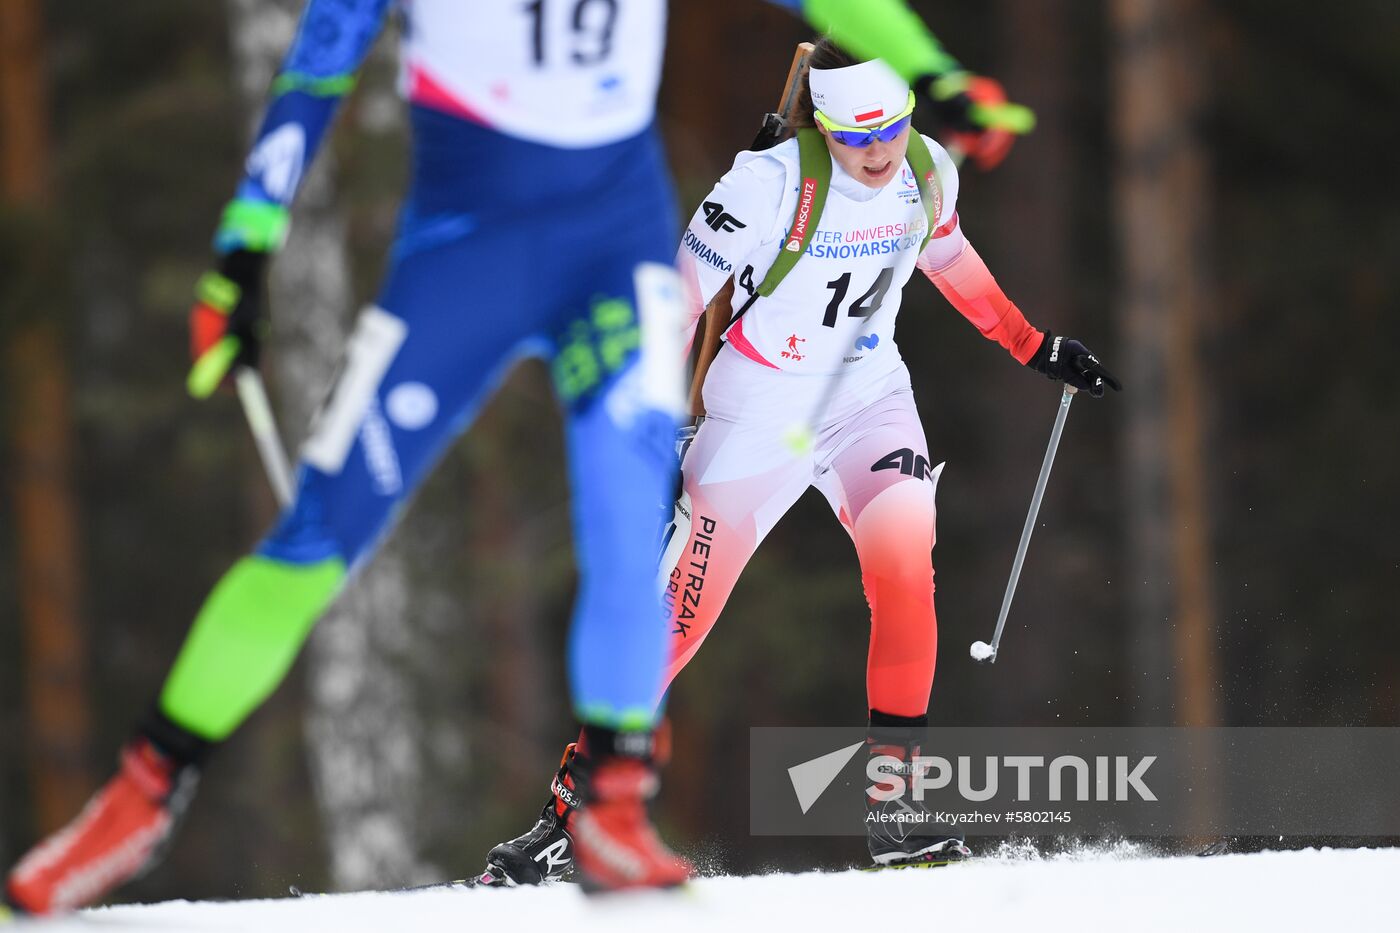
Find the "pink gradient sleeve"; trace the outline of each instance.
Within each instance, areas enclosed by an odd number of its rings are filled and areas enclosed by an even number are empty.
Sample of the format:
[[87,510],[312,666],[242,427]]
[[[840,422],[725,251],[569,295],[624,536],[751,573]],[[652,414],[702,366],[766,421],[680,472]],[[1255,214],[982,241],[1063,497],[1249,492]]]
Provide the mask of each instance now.
[[964,236],[955,219],[953,228],[941,237],[936,234],[918,260],[918,266],[955,308],[976,327],[983,336],[1000,343],[1019,363],[1026,364],[1034,355],[1044,338],[1043,333],[1031,326],[1019,309],[1004,293],[980,256]]

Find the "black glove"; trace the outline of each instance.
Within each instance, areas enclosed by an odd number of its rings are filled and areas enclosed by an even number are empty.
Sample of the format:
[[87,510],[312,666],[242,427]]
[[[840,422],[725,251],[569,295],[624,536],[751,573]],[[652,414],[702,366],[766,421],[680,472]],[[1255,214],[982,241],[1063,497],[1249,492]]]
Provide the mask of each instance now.
[[940,84],[939,76],[930,75],[917,78],[913,87],[928,102],[935,114],[940,129],[958,132],[976,132],[984,128],[973,121],[971,114],[973,102],[964,85]]
[[914,89],[930,102],[937,116],[940,142],[960,151],[980,169],[986,171],[996,167],[1008,154],[1017,136],[1030,132],[1036,123],[1034,113],[1027,107],[1009,102],[1000,83],[993,79],[958,71],[938,76],[930,75],[916,79]]
[[1103,366],[1095,355],[1081,342],[1072,338],[1058,337],[1047,331],[1040,347],[1026,365],[1049,378],[1088,392],[1095,398],[1103,398],[1105,385],[1116,391],[1121,391],[1121,383]]
[[189,392],[197,398],[208,397],[238,365],[258,368],[261,345],[267,329],[265,302],[267,253],[236,249],[222,258],[218,272],[208,272],[197,285],[196,301],[189,318],[193,363],[188,382]]

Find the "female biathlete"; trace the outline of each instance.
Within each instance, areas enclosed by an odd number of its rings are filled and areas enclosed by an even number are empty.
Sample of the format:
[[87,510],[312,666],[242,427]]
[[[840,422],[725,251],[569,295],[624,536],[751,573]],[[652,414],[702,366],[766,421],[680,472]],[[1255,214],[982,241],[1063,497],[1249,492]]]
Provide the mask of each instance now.
[[[823,39],[814,51],[801,105],[814,128],[766,152],[742,152],[696,213],[683,237],[679,266],[692,291],[691,325],[732,276],[736,317],[703,383],[705,417],[684,456],[680,514],[689,516],[689,537],[682,531],[663,600],[672,644],[667,684],[693,657],[714,625],[745,564],[768,532],[810,485],[820,489],[855,543],[872,620],[867,672],[870,753],[909,759],[917,752],[915,734],[926,725],[937,643],[931,551],[935,538],[935,490],[941,467],[932,466],[906,369],[893,336],[903,288],[917,266],[985,337],[999,342],[1020,363],[1097,396],[1121,386],[1080,342],[1040,332],[1002,292],[958,224],[958,173],[950,155],[928,137],[911,137],[913,98],[908,84],[880,60],[859,63]],[[568,749],[540,819],[530,832],[490,851],[487,869],[530,884],[568,869],[569,831],[578,814],[572,773],[589,759],[586,739]],[[957,858],[968,854],[960,836],[906,833],[878,818],[866,821],[870,854],[877,864]],[[872,809],[905,803],[866,801]]]

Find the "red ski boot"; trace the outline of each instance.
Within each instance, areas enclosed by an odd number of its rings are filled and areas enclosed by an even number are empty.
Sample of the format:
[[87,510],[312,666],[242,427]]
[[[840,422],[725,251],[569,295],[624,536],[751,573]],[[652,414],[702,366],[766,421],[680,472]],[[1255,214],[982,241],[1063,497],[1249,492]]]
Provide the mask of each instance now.
[[659,838],[647,812],[647,805],[660,786],[652,758],[652,738],[649,734],[621,733],[589,727],[585,728],[587,757],[576,757],[570,766],[585,803],[568,821],[574,844],[574,861],[585,889],[591,892],[617,891],[630,889],[675,887],[687,881],[692,867],[669,850]]
[[193,793],[198,771],[193,765],[181,765],[144,738],[136,738],[122,750],[120,770],[88,803],[75,820],[31,850],[12,870],[5,886],[5,901],[24,913],[43,914],[71,910],[92,904],[121,885],[143,874],[159,860],[165,845]]

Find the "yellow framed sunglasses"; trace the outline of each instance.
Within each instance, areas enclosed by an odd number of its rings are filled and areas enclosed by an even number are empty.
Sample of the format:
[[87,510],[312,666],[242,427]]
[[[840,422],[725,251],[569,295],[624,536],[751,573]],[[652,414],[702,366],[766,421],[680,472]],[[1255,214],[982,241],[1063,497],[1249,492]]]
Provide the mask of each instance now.
[[860,148],[868,147],[877,141],[884,142],[891,142],[909,126],[915,106],[915,94],[911,89],[905,109],[889,120],[875,126],[865,127],[853,127],[835,123],[819,110],[814,111],[815,119],[831,136],[844,145]]

